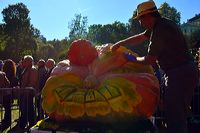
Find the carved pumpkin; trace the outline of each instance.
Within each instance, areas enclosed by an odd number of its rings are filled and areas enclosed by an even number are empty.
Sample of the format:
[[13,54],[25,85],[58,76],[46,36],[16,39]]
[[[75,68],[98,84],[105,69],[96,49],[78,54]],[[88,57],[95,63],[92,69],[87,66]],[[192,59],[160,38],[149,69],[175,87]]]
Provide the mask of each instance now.
[[[58,121],[79,120],[84,121],[84,120],[108,122],[113,122],[119,120],[125,120],[131,118],[137,118],[141,117],[146,118],[150,117],[154,112],[158,103],[159,97],[159,86],[157,78],[154,76],[152,67],[129,62],[123,57],[123,51],[130,51],[122,46],[114,53],[108,50],[103,52],[98,58],[93,49],[87,48],[87,51],[83,50],[84,53],[78,54],[78,50],[80,53],[80,48],[76,41],[73,45],[69,54],[69,61],[63,61],[60,66],[55,68],[52,72],[53,76],[48,79],[42,92],[43,100],[42,106],[46,113],[53,119]],[[86,42],[86,44],[79,44],[82,45],[88,46],[88,42],[81,40],[81,42]],[[76,70],[76,69],[82,70],[82,74]],[[83,64],[86,69],[81,69]],[[94,57],[88,58],[89,54]],[[80,60],[81,57],[84,61]],[[73,62],[72,64],[68,62]],[[74,70],[73,67],[76,67]]]

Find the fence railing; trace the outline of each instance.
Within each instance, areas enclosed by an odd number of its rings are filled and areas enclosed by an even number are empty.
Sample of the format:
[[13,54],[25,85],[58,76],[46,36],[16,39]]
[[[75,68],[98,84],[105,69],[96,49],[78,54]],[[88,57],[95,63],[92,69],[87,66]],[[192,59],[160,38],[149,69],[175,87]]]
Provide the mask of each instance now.
[[[7,122],[11,124],[7,126],[10,128],[13,126],[11,125],[15,125],[14,123],[18,120],[21,114],[20,109],[20,102],[24,102],[22,101],[20,101],[20,98],[23,96],[31,98],[33,98],[34,104],[34,108],[36,108],[35,103],[36,105],[35,95],[36,97],[36,91],[33,87],[29,87],[21,88],[18,87],[14,88],[0,88],[0,124],[2,124],[2,121],[7,117],[7,118],[11,117],[11,122]],[[8,111],[10,107],[11,113],[12,114],[6,114],[7,109]],[[25,102],[26,103],[28,104],[28,102]],[[1,129],[0,129],[1,131],[3,130]],[[34,111],[37,109],[33,110]],[[4,115],[8,115],[6,116]]]

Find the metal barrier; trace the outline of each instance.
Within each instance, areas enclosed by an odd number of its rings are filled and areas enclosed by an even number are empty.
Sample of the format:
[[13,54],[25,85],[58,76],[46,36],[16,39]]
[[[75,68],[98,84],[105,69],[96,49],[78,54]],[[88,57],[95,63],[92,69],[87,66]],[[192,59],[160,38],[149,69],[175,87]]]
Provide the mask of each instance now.
[[[27,97],[27,99],[31,97],[30,96],[33,98],[34,104],[36,103],[35,97],[36,95],[36,91],[33,87],[29,87],[21,88],[17,87],[15,88],[0,88],[0,121],[2,125],[2,120],[4,119],[6,108],[9,108],[10,106],[11,112],[11,122],[7,122],[11,124],[7,126],[10,128],[12,128],[15,124],[13,123],[17,122],[21,115],[20,108],[20,102],[24,102],[19,100],[23,96]],[[36,106],[34,105],[34,110],[32,111],[36,110]],[[28,104],[28,102],[26,102],[24,103]],[[27,110],[25,107],[24,110]],[[1,128],[0,130],[2,131]],[[6,106],[8,107],[5,107]]]

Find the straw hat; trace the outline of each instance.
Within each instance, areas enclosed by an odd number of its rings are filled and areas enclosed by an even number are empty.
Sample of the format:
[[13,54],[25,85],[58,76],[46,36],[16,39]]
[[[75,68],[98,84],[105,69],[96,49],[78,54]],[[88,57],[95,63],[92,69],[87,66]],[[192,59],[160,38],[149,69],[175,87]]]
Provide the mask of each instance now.
[[133,19],[137,19],[143,15],[158,11],[158,10],[153,0],[149,0],[149,1],[144,2],[138,5],[137,8],[137,16]]

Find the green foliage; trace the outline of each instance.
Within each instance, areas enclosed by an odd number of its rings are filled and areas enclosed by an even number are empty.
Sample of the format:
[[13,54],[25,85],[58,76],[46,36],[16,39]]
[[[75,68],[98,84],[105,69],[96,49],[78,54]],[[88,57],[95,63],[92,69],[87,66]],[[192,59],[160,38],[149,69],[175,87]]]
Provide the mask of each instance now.
[[66,58],[66,54],[67,56],[66,52],[67,54],[68,49],[64,50],[60,52],[59,52],[58,56],[58,60],[65,60]]
[[97,43],[101,44],[101,33],[100,35],[101,31],[101,30],[103,26],[100,24],[92,24],[94,25],[90,25],[88,29],[87,39],[97,44],[99,44]]
[[46,38],[42,35],[40,35],[39,38],[45,45],[47,42]]
[[4,25],[0,24],[0,53],[2,53],[2,52],[5,48],[5,40],[6,36],[3,31],[3,26]]
[[66,52],[68,49],[70,45],[69,44],[68,40],[66,39],[60,40],[62,41],[58,40],[55,39],[51,41],[48,41],[44,44],[42,40],[39,39],[37,42],[38,46],[37,54],[37,58],[39,59],[43,58],[41,59],[47,60],[48,58],[52,58],[56,61],[58,61],[62,59],[66,59]]
[[[33,25],[31,25],[31,29],[32,35],[36,38],[40,38],[41,37],[40,33],[40,31],[36,28],[33,27]],[[42,37],[43,37],[43,36],[42,35]],[[41,38],[41,39],[42,39],[43,38]],[[45,37],[45,39],[46,39],[46,38]]]
[[75,14],[75,18],[71,20],[73,21],[69,22],[69,24],[68,28],[70,29],[69,36],[70,40],[73,40],[81,38],[86,38],[87,32],[87,22],[88,24],[87,20],[88,21],[87,17],[82,17],[82,15],[80,14]]
[[32,51],[30,50],[26,50],[22,51],[20,54],[19,52],[20,57],[22,57],[26,55],[32,55]]
[[27,32],[25,33],[30,32],[30,19],[28,15],[29,13],[29,11],[26,6],[22,3],[18,3],[14,5],[9,5],[7,8],[3,9],[2,13],[3,15],[3,20],[5,23],[5,29],[4,29],[6,33],[10,36],[17,36],[15,35],[19,33],[23,31]]
[[161,15],[172,20],[177,24],[180,25],[180,21],[181,17],[180,14],[181,16],[180,12],[177,11],[174,7],[170,7],[170,5],[168,3],[164,2],[161,6],[159,11]]
[[37,37],[40,33],[39,31],[30,24],[29,11],[26,6],[22,3],[16,3],[18,4],[10,5],[4,9],[3,10],[2,12],[3,16],[3,21],[5,22],[3,25],[3,29],[4,33],[6,36],[6,38],[4,38],[5,44],[4,54],[4,58],[10,58],[14,60],[15,61],[19,61],[22,57],[25,54],[29,54],[35,56],[37,56],[35,54],[37,47],[34,36],[35,37]]
[[48,44],[44,45],[39,45],[37,52],[38,59],[42,59],[47,60],[49,58],[54,58],[56,54],[56,51],[52,45]]
[[108,24],[104,25],[98,24],[90,25],[88,29],[87,39],[92,41],[93,43],[97,44],[114,43],[118,41],[127,37],[128,37],[129,33],[129,26],[123,23],[116,21],[112,24]]

